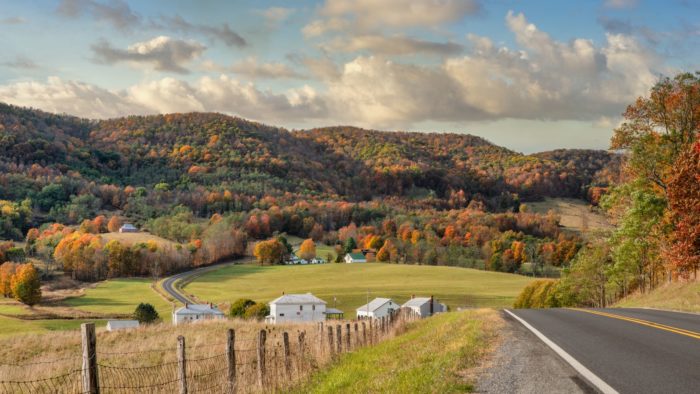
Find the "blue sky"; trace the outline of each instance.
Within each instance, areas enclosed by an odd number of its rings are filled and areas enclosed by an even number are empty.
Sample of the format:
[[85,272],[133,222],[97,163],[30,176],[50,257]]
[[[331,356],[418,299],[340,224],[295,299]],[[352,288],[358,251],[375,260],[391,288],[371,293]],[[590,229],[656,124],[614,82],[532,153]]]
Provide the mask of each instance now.
[[147,1],[65,0],[61,1],[0,1],[0,101],[93,118],[104,118],[126,115],[194,111],[217,111],[290,128],[304,128],[344,124],[377,129],[472,133],[518,151],[531,152],[563,147],[607,148],[612,129],[621,121],[620,115],[634,98],[645,93],[660,76],[699,69],[700,4],[692,1],[594,0],[584,1],[374,0],[270,1]]

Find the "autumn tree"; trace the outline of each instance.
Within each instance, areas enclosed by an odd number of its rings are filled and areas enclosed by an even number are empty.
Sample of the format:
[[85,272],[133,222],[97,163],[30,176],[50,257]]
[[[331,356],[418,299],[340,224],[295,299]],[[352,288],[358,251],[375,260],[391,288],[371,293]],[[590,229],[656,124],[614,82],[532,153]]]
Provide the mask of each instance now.
[[10,262],[6,262],[0,265],[0,293],[3,297],[7,298],[12,297],[12,288],[11,283],[12,279],[15,274],[18,265]]
[[109,232],[118,232],[120,228],[122,225],[122,223],[118,216],[117,217],[116,215],[111,217],[107,225],[107,228]]
[[299,257],[306,260],[310,260],[316,257],[316,248],[315,244],[313,240],[309,238],[302,242],[299,251]]
[[260,265],[270,265],[282,263],[284,257],[287,252],[286,247],[276,239],[269,239],[271,240],[261,241],[257,243],[254,249],[254,256],[257,258]]
[[41,294],[39,274],[32,263],[26,263],[28,264],[23,264],[18,267],[16,273],[12,276],[11,283],[12,294],[17,300],[27,305],[32,306],[40,302],[41,298]]

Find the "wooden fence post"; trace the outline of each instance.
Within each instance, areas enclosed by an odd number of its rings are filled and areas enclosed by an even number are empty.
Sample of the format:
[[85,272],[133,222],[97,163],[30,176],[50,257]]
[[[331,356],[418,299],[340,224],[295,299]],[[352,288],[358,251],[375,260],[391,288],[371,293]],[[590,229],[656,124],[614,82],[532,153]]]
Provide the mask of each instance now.
[[351,325],[350,323],[346,323],[346,336],[345,334],[346,340],[346,352],[349,352],[351,349]]
[[96,352],[96,344],[95,327],[94,323],[81,323],[82,347],[83,354],[82,369],[82,385],[84,393],[93,394],[99,394],[98,374]]
[[365,321],[362,321],[362,333],[363,341],[362,339],[363,346],[367,346],[366,326],[366,325]]
[[334,345],[333,327],[332,326],[328,326],[327,332],[328,330],[328,335],[329,353],[332,358],[335,350]]
[[177,350],[178,358],[179,389],[179,394],[187,394],[188,390],[187,383],[186,364],[185,341],[184,336],[178,336],[178,346]]
[[289,336],[286,330],[283,334],[284,359],[285,368],[286,376],[288,380],[291,379],[291,362],[290,355]]
[[266,331],[264,330],[260,330],[258,339],[257,354],[258,385],[262,388],[264,388],[265,376],[265,367],[266,369],[265,360],[265,353]]
[[337,326],[336,324],[337,349],[337,353],[340,355],[342,352],[342,327],[339,323]]
[[236,389],[236,368],[235,345],[235,332],[233,329],[229,329],[227,333],[227,347],[228,377],[228,392],[231,394],[235,393]]
[[323,322],[320,322],[319,324],[318,339],[319,352],[322,353],[323,353],[324,332],[323,326]]
[[358,324],[357,320],[354,324],[355,340],[355,347],[360,347],[358,346],[359,342],[359,333],[358,328]]

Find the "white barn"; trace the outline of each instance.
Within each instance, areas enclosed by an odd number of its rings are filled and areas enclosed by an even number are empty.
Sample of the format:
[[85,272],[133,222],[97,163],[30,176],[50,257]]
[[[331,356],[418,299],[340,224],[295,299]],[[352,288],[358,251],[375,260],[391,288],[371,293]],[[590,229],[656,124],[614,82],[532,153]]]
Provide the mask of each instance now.
[[367,260],[364,254],[360,253],[349,253],[345,255],[344,261],[347,263],[365,263],[368,261]]
[[139,327],[139,321],[135,320],[109,320],[106,325],[106,331],[113,331],[125,329],[131,329]]
[[356,309],[356,313],[358,318],[372,318],[376,319],[388,316],[393,312],[400,309],[400,305],[396,303],[392,300],[388,298],[376,298],[368,303]]
[[412,298],[402,305],[402,308],[406,308],[411,310],[415,313],[422,318],[431,316],[437,313],[446,312],[448,307],[444,304],[438,302],[432,297],[412,297]]
[[284,295],[274,300],[269,303],[270,313],[266,318],[266,322],[273,324],[285,322],[318,322],[326,320],[326,302],[308,292],[307,294],[290,294]]
[[210,304],[185,304],[185,306],[175,310],[172,314],[172,321],[174,325],[190,322],[217,319],[224,319],[225,315],[216,307]]
[[136,228],[133,224],[127,223],[123,225],[122,225],[119,230],[120,233],[135,233],[139,232],[138,228]]

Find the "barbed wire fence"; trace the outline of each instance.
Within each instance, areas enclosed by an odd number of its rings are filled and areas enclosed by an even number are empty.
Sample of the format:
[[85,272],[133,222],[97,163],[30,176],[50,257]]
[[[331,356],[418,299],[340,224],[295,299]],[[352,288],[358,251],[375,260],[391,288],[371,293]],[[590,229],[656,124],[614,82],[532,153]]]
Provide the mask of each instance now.
[[0,393],[43,394],[65,393],[88,394],[111,393],[248,393],[286,390],[306,378],[314,371],[336,360],[344,353],[374,345],[403,332],[409,322],[416,320],[418,316],[410,310],[402,309],[383,318],[349,321],[326,321],[291,332],[285,331],[285,327],[269,327],[259,331],[251,338],[237,338],[235,329],[227,329],[225,341],[191,347],[187,347],[185,337],[179,336],[175,347],[116,352],[98,351],[94,323],[81,324],[82,355],[27,362],[0,363]]

